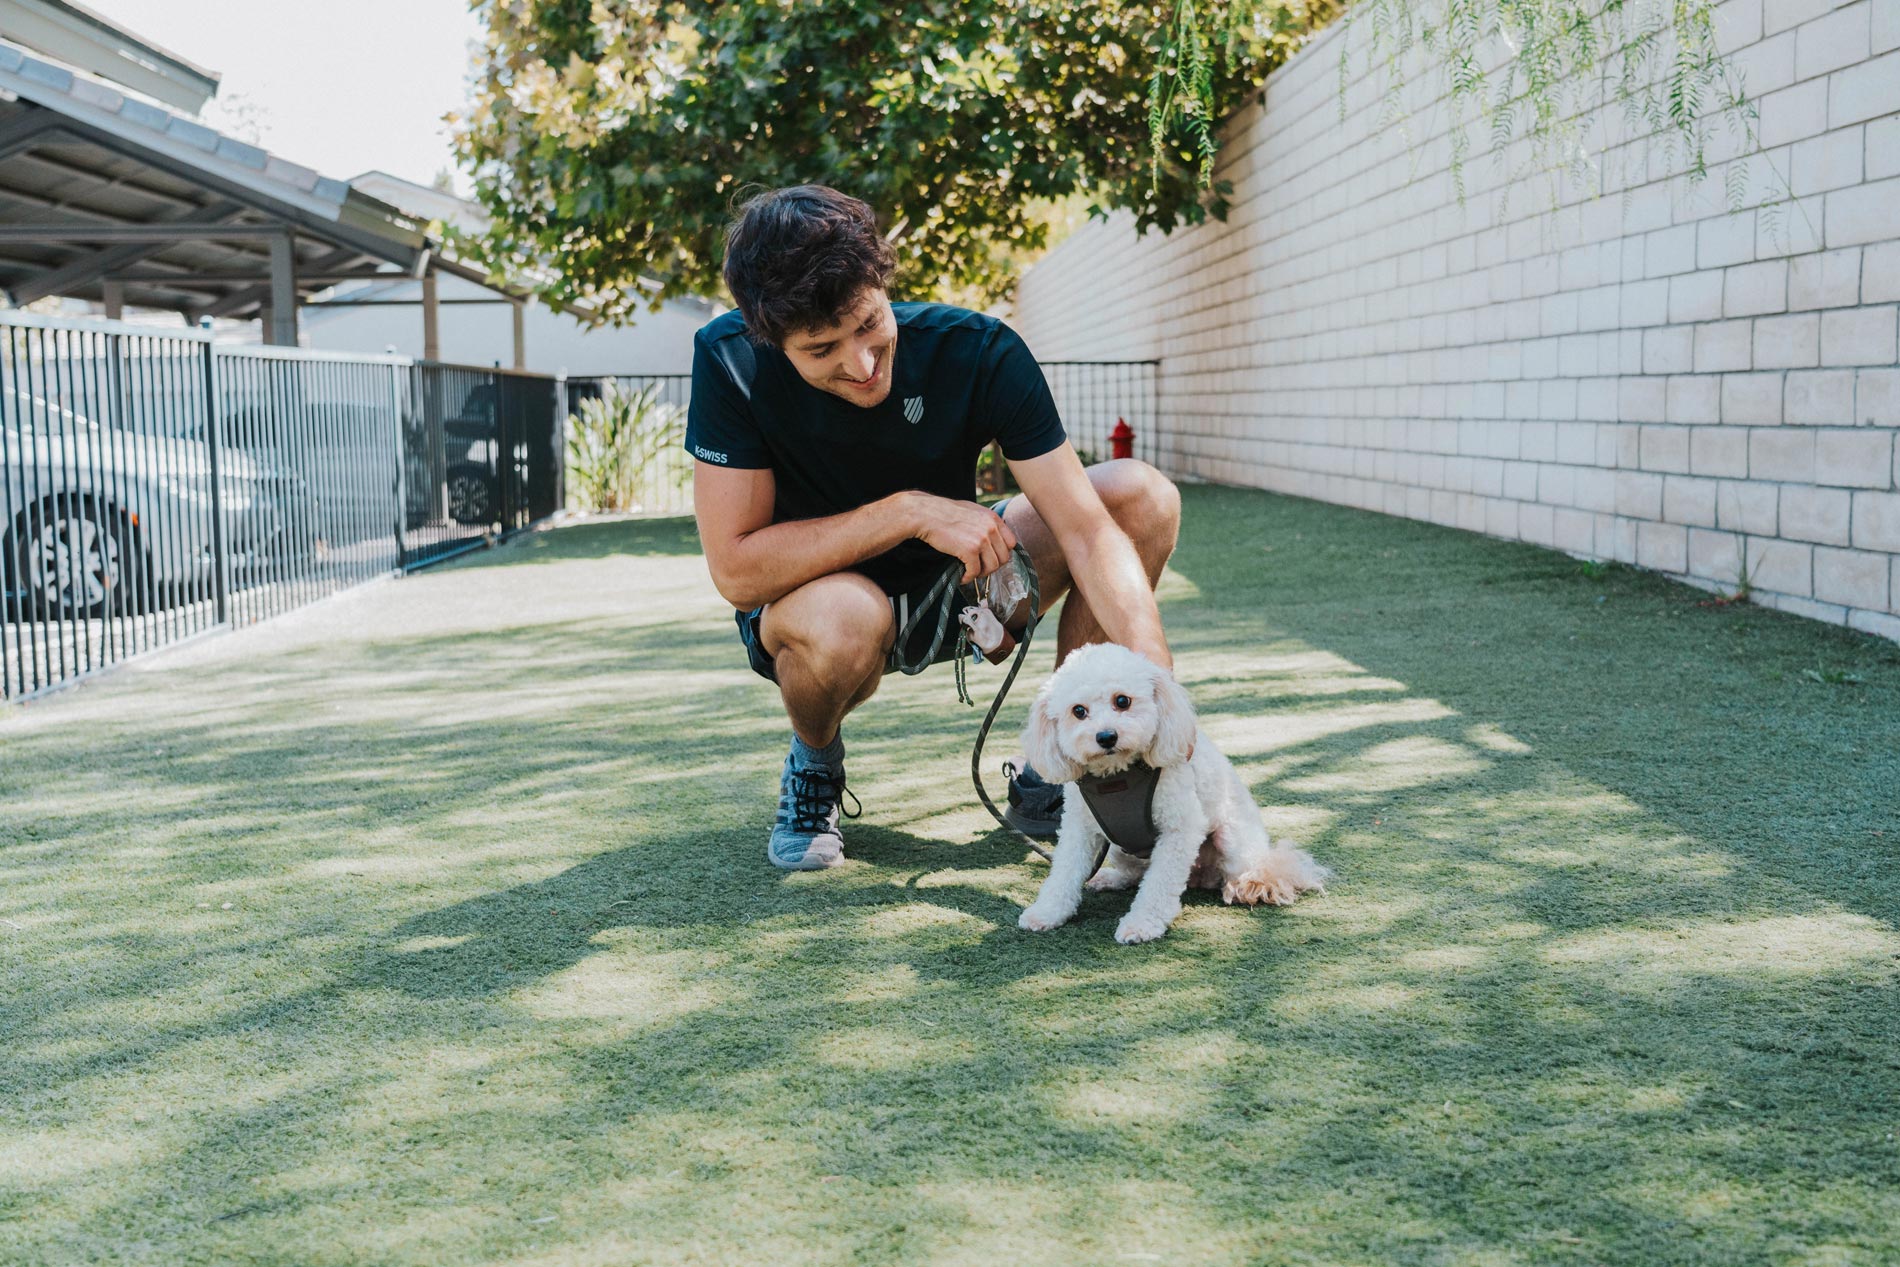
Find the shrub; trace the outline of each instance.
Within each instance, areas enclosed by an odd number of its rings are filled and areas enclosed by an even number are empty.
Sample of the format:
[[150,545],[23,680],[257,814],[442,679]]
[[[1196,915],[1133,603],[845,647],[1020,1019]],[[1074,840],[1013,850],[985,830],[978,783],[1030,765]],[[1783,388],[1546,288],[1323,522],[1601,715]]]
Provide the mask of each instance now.
[[630,392],[609,381],[598,398],[582,400],[578,413],[570,416],[567,426],[568,502],[579,508],[607,511],[640,510],[643,492],[648,499],[682,486],[691,467],[681,458],[686,416],[680,407],[659,403],[657,384]]

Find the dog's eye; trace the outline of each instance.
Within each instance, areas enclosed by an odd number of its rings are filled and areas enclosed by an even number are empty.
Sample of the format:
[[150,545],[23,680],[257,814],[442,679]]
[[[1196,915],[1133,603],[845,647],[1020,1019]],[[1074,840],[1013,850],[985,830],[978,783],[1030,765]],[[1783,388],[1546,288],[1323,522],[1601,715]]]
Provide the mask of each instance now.
[[1086,720],[1088,716],[1088,710],[1086,706],[1078,704],[1071,708],[1072,716],[1079,720]]
[[1126,711],[1131,705],[1131,698],[1124,694],[1119,694],[1114,697],[1113,702],[1114,707],[1119,711]]

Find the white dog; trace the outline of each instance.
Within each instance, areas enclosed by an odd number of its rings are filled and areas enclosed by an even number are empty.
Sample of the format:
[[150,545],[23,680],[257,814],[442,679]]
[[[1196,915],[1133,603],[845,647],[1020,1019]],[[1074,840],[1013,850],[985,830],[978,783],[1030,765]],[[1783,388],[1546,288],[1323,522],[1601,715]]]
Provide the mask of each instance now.
[[[1035,699],[1024,735],[1024,756],[1045,779],[1067,785],[1054,862],[1035,902],[1020,915],[1019,926],[1032,932],[1056,928],[1073,917],[1085,888],[1104,890],[1140,886],[1131,908],[1116,930],[1119,943],[1141,943],[1161,937],[1181,910],[1181,896],[1191,881],[1220,890],[1226,903],[1291,905],[1302,891],[1321,890],[1330,873],[1297,846],[1271,842],[1247,786],[1198,723],[1186,694],[1170,673],[1125,647],[1109,644],[1082,646],[1070,654]],[[1098,874],[1089,875],[1108,837],[1077,781],[1096,775],[1093,794],[1139,784],[1137,761],[1159,772],[1152,799],[1153,849],[1147,860],[1114,845]],[[1129,816],[1099,798],[1106,814],[1119,823]]]

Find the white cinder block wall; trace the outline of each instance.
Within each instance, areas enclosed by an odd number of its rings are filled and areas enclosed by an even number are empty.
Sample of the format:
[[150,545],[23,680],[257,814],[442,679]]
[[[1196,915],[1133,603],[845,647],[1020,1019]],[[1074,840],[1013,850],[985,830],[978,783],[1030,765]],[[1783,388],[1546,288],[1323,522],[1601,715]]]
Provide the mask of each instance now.
[[[1759,108],[1763,154],[1752,159],[1748,202],[1770,202],[1770,161],[1797,198],[1774,212],[1727,212],[1723,167],[1742,147],[1718,134],[1707,151],[1713,175],[1693,193],[1661,142],[1624,141],[1620,114],[1598,132],[1605,196],[1520,180],[1500,215],[1500,175],[1475,124],[1462,207],[1452,187],[1442,76],[1415,57],[1404,69],[1405,129],[1381,117],[1380,77],[1366,74],[1365,31],[1333,27],[1270,78],[1264,102],[1229,121],[1219,174],[1236,185],[1229,222],[1137,238],[1126,216],[1087,226],[1029,271],[1020,284],[1013,320],[1040,359],[1160,358],[1161,463],[1174,474],[1272,489],[1624,561],[1730,591],[1747,575],[1757,602],[1900,639],[1900,0],[1730,0],[1718,10],[1718,31]],[[1339,98],[1341,38],[1351,46],[1343,123]]]

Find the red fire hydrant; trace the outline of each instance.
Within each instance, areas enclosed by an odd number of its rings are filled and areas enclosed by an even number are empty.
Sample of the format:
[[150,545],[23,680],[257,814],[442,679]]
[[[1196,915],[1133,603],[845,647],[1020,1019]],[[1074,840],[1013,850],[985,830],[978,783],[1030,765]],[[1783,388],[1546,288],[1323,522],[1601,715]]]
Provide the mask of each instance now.
[[1117,425],[1110,434],[1112,457],[1116,459],[1132,458],[1133,454],[1133,444],[1135,433],[1124,418],[1118,418]]

